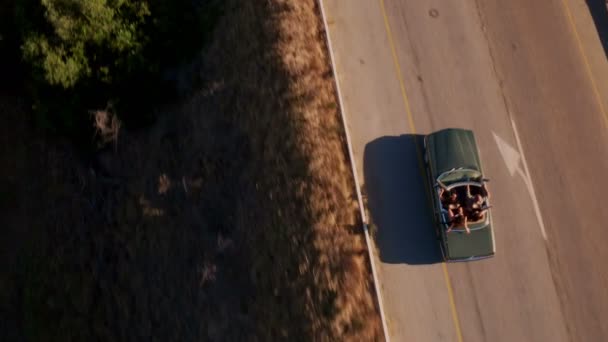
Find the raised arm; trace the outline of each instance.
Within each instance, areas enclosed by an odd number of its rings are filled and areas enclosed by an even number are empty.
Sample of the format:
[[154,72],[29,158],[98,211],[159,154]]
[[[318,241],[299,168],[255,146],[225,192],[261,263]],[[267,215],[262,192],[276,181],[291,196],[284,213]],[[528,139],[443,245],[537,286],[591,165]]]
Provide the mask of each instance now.
[[490,199],[491,195],[486,183],[484,182],[481,187],[484,194],[488,199],[489,197]]

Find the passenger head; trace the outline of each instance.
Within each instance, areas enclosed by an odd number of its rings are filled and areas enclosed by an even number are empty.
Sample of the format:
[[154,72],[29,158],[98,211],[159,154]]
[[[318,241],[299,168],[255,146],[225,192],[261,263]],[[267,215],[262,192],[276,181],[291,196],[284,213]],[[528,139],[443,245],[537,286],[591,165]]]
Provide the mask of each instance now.
[[454,191],[453,190],[450,194],[450,198],[452,201],[456,201],[458,196],[457,197],[457,193]]
[[476,194],[478,195],[475,195],[474,200],[475,198],[475,203],[478,204],[482,204],[483,202],[483,196],[479,195],[481,194]]

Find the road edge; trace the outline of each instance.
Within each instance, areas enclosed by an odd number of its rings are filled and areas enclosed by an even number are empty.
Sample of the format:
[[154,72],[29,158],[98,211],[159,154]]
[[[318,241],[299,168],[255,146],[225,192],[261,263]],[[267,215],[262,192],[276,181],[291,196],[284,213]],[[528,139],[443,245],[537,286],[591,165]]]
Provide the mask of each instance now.
[[324,28],[327,48],[330,58],[330,64],[332,72],[338,100],[338,111],[342,120],[350,162],[351,171],[354,179],[359,209],[369,257],[372,271],[375,292],[380,312],[385,341],[390,342],[390,336],[388,332],[388,326],[385,316],[380,285],[374,260],[375,259],[365,212],[358,175],[355,163],[351,140],[348,129],[347,120],[344,111],[343,99],[340,88],[337,71],[335,65],[335,59],[332,48],[330,33],[324,6],[324,0],[316,0],[319,6]]

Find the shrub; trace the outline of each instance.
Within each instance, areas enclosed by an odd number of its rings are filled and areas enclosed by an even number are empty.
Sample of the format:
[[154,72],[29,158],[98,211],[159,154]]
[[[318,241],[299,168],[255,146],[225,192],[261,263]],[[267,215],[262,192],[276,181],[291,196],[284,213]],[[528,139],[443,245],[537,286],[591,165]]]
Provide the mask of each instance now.
[[168,77],[168,70],[179,70],[181,64],[190,62],[201,49],[206,41],[220,12],[219,2],[213,1],[200,2],[187,0],[164,1],[160,0],[23,0],[15,3],[14,18],[16,26],[20,28],[17,39],[25,69],[29,76],[26,84],[39,123],[65,133],[81,134],[85,137],[91,137],[89,112],[105,108],[111,103],[119,116],[127,126],[139,126],[149,124],[154,118],[152,114],[155,107],[174,100],[177,94],[174,82],[175,77]]
[[143,24],[150,13],[147,3],[143,1],[111,0],[41,0],[45,20],[48,27],[44,30],[33,30],[24,33],[22,49],[25,60],[31,64],[33,68],[39,70],[48,84],[65,88],[72,88],[81,80],[89,77],[102,82],[111,83],[113,75],[120,70],[129,70],[133,64],[137,63],[143,46],[148,39],[142,29]]

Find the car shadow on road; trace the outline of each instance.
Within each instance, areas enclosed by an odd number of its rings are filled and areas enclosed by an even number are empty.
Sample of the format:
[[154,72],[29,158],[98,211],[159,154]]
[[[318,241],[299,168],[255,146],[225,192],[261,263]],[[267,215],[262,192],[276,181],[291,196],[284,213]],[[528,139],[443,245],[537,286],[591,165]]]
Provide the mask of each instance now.
[[586,0],[586,3],[595,24],[596,29],[604,50],[605,55],[608,57],[608,11],[605,0]]
[[421,148],[423,144],[423,135],[402,135],[381,137],[367,144],[365,148],[364,159],[365,191],[376,243],[378,247],[381,261],[387,263],[430,264],[438,262],[442,260],[436,237],[426,191],[426,185],[416,148],[416,141]]

